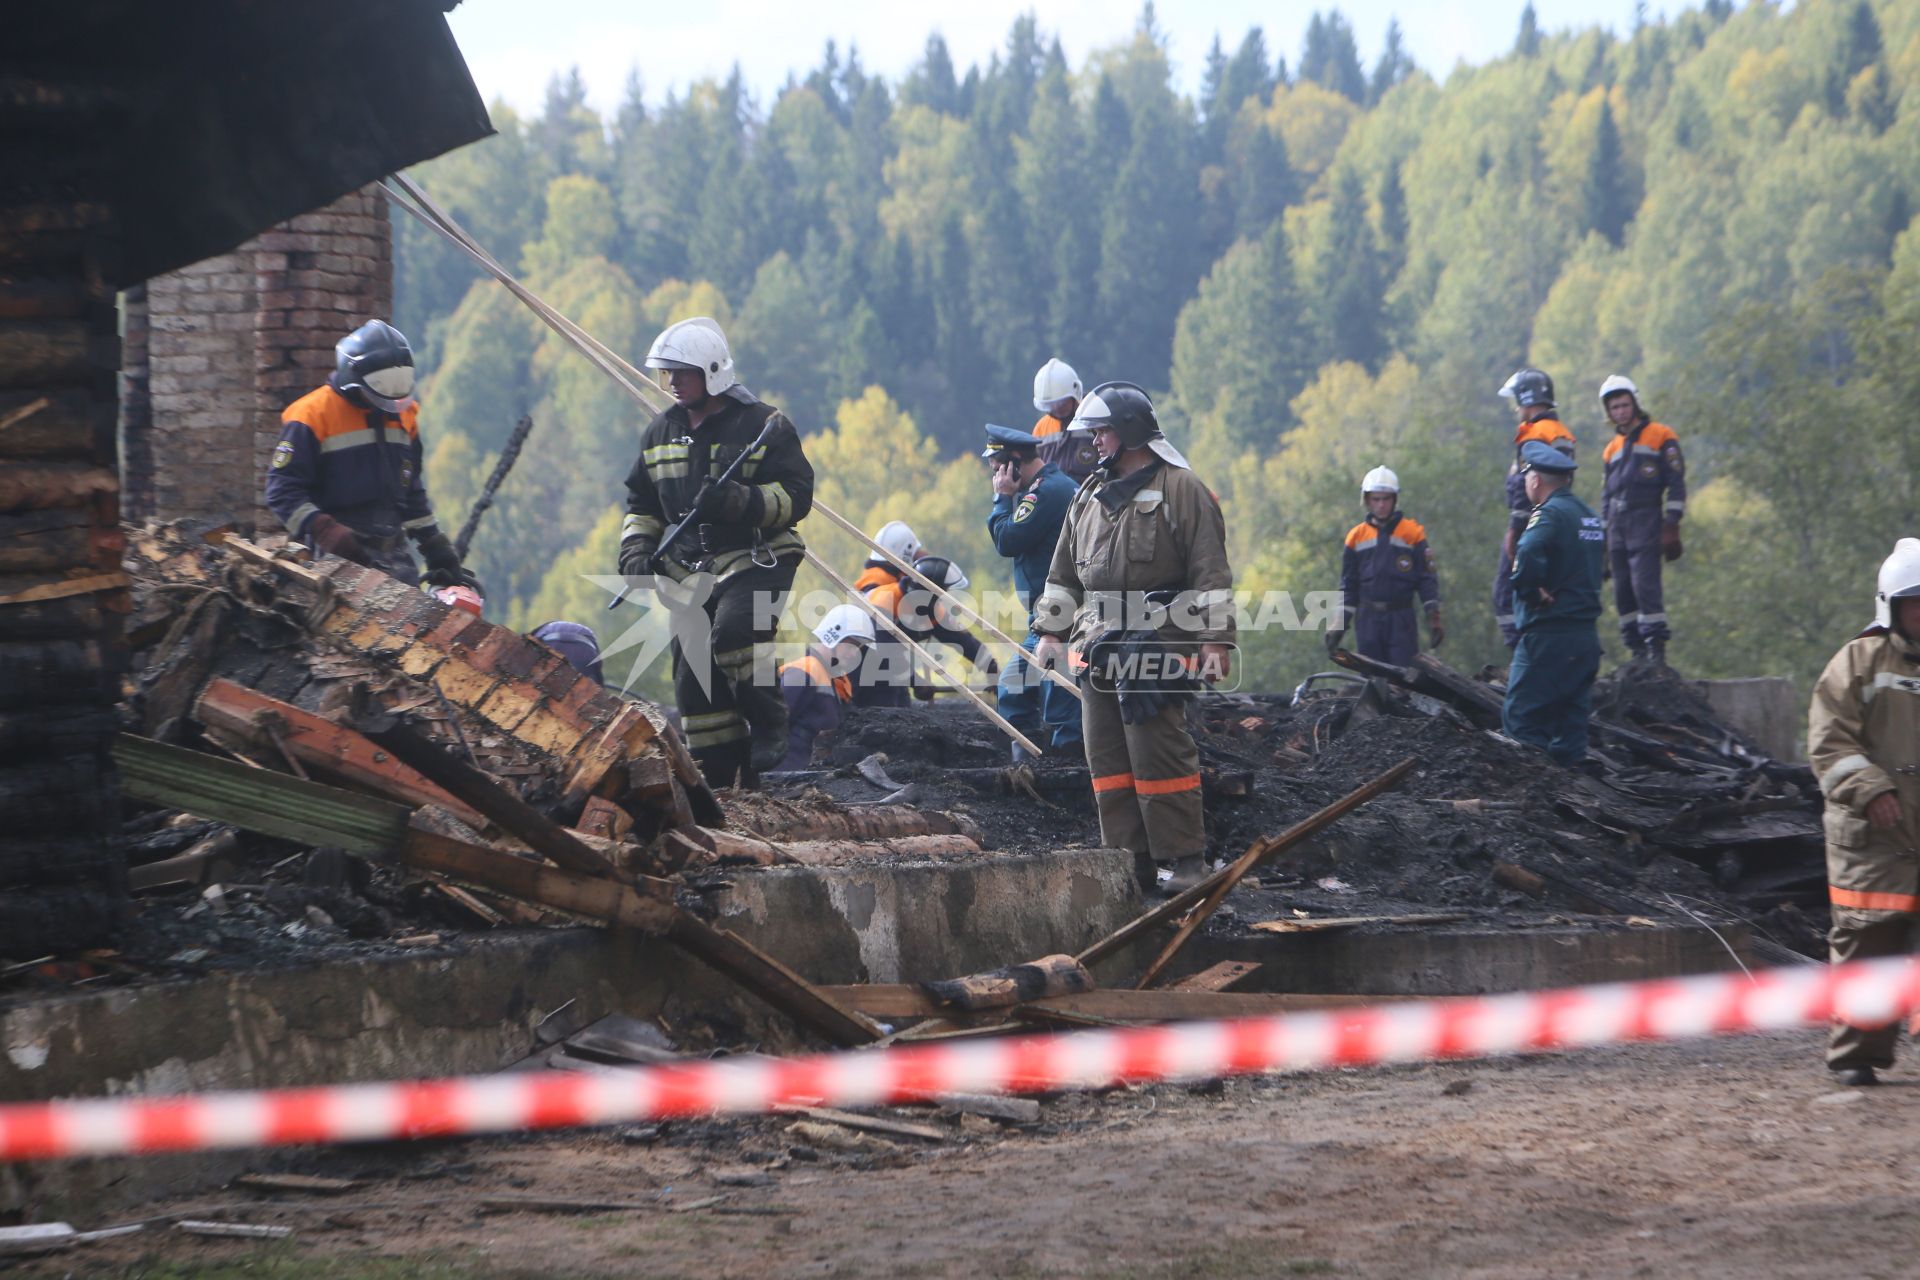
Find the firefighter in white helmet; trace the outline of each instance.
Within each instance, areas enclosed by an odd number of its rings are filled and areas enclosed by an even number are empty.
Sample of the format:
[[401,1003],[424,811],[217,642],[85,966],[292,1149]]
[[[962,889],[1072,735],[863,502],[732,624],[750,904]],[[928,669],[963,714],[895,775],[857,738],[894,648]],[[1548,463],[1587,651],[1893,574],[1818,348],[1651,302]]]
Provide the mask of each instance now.
[[1662,579],[1664,562],[1679,559],[1683,551],[1680,527],[1686,504],[1685,466],[1677,436],[1668,426],[1652,421],[1639,402],[1637,385],[1629,378],[1618,374],[1608,377],[1599,389],[1598,398],[1616,433],[1603,450],[1604,482],[1602,512],[1606,522],[1608,566],[1613,582],[1621,635],[1634,661],[1663,667],[1670,630],[1665,610]]
[[[806,545],[794,527],[812,506],[813,474],[794,426],[777,407],[762,402],[737,380],[728,342],[716,321],[700,316],[671,325],[656,338],[645,362],[648,368],[665,371],[675,402],[642,431],[640,454],[627,478],[628,500],[620,547],[620,571],[624,576],[664,575],[679,582],[698,572],[716,578],[704,606],[712,627],[710,671],[694,671],[676,639],[672,649],[675,694],[690,749],[712,786],[751,785],[757,774],[779,763],[788,749],[786,704],[771,678],[756,680],[756,653],[768,647]],[[657,554],[666,529],[692,516],[697,522],[663,556]],[[735,480],[713,484],[742,453],[748,454]],[[769,425],[768,440],[752,447]]]
[[1366,473],[1360,490],[1368,515],[1347,534],[1342,554],[1341,602],[1325,641],[1330,652],[1338,648],[1347,626],[1354,625],[1357,652],[1366,657],[1401,666],[1410,664],[1419,651],[1419,638],[1414,606],[1416,595],[1424,608],[1432,647],[1438,648],[1444,638],[1434,556],[1423,525],[1398,510],[1399,482],[1394,472],[1383,464]]
[[[1920,540],[1902,537],[1879,570],[1874,621],[1831,659],[1815,686],[1809,716],[1808,759],[1825,800],[1824,825],[1831,914],[1830,955],[1834,963],[1901,955],[1912,949],[1914,923],[1920,909],[1920,747]],[[1840,1084],[1876,1084],[1876,1071],[1891,1066],[1899,1028],[1892,1015],[1884,1019],[1833,1023],[1826,1062]]]
[[1100,457],[1089,430],[1072,427],[1083,392],[1082,382],[1072,366],[1054,356],[1035,373],[1032,405],[1043,414],[1030,433],[1039,441],[1038,456],[1045,462],[1055,465],[1077,485],[1084,482],[1100,464]]
[[843,708],[853,702],[853,674],[875,639],[875,627],[869,614],[850,602],[830,608],[814,632],[815,641],[799,659],[779,667],[779,683],[788,711],[789,751],[779,767],[785,771],[808,769],[814,745],[819,736],[837,731]]

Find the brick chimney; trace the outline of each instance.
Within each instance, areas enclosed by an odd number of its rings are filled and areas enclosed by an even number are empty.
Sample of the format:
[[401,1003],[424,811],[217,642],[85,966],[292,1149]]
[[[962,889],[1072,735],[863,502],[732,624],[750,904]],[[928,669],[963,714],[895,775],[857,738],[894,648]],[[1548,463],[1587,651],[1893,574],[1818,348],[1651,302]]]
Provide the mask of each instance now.
[[231,251],[159,277],[123,295],[122,436],[124,511],[130,521],[185,519],[237,522],[246,533],[279,527],[261,499],[283,407],[324,381],[333,366],[333,345],[366,319],[391,316],[393,285],[389,215],[384,192],[370,186],[278,226]]

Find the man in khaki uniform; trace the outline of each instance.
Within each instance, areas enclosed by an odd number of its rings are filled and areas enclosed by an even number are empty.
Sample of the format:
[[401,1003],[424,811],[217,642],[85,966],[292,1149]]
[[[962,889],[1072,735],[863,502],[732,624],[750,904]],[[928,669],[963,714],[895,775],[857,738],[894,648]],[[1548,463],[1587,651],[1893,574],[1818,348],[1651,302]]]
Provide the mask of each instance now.
[[1036,658],[1056,666],[1068,636],[1078,657],[1103,638],[1144,659],[1117,685],[1091,674],[1082,681],[1084,738],[1104,843],[1171,867],[1175,892],[1205,875],[1199,751],[1184,723],[1185,693],[1195,687],[1194,674],[1211,684],[1227,675],[1234,633],[1232,582],[1219,503],[1161,432],[1149,397],[1133,383],[1111,382],[1094,389],[1079,406],[1074,426],[1092,429],[1101,457],[1100,467],[1076,492],[1056,544],[1045,587],[1035,604]]
[[[1920,912],[1920,742],[1920,540],[1904,538],[1879,570],[1875,623],[1843,647],[1829,663],[1815,687],[1810,712],[1808,757],[1825,798],[1824,824],[1832,922],[1829,951],[1834,962],[1902,955],[1911,949],[1914,919]],[[1876,1070],[1892,1065],[1898,1022],[1860,1027],[1834,1022],[1826,1061],[1840,1083],[1857,1086],[1876,1084]]]

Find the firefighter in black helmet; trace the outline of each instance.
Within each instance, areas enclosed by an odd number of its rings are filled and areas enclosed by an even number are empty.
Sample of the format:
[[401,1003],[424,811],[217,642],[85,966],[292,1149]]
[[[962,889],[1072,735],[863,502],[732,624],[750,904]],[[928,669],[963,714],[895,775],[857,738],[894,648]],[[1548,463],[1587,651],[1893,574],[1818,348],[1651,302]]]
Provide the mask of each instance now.
[[1092,430],[1102,461],[1072,499],[1034,615],[1040,661],[1055,666],[1069,638],[1074,652],[1093,661],[1083,677],[1082,726],[1103,841],[1168,869],[1175,891],[1198,882],[1205,873],[1200,761],[1184,716],[1188,692],[1227,675],[1235,626],[1232,581],[1220,504],[1160,430],[1151,400],[1132,383],[1110,382],[1094,389],[1081,403],[1073,426]]
[[265,488],[266,502],[294,538],[322,551],[377,568],[412,586],[422,579],[406,543],[412,539],[428,568],[424,579],[433,587],[463,586],[481,595],[479,581],[465,569],[453,543],[439,527],[424,485],[413,355],[404,335],[377,318],[354,330],[335,346],[336,366],[327,383],[297,400],[282,413],[283,431],[271,460]]

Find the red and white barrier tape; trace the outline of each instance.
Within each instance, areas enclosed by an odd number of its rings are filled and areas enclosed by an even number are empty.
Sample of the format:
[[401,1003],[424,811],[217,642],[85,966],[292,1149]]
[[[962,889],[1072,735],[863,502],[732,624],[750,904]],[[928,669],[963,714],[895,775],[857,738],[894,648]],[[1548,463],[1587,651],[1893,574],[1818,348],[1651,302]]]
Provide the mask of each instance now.
[[609,1074],[547,1073],[149,1098],[135,1097],[0,1106],[0,1161],[376,1140],[542,1129],[731,1113],[761,1113],[787,1103],[857,1106],[926,1100],[943,1093],[1032,1092],[1268,1072],[1385,1064],[1791,1028],[1841,1018],[1860,1025],[1883,1025],[1920,1006],[1920,961],[1901,958],[1834,967],[1814,966],[1502,995],[1196,1023],[846,1052],[783,1060],[719,1060]]

